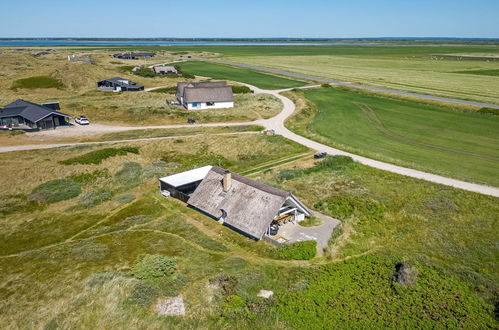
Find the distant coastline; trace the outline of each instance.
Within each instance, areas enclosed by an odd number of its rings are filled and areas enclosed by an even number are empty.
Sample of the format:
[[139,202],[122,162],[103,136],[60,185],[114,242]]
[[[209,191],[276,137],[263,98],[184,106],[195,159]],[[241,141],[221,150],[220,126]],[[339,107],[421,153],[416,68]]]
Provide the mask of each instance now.
[[233,45],[237,46],[252,45],[363,45],[377,45],[397,43],[450,43],[455,44],[464,43],[499,44],[499,38],[457,38],[435,37],[394,37],[372,38],[261,38],[157,38],[74,38],[70,37],[44,38],[0,38],[0,46],[69,46],[73,45],[90,46],[108,46],[113,45],[120,46],[124,45],[147,46],[185,46],[190,45],[194,46],[199,45]]

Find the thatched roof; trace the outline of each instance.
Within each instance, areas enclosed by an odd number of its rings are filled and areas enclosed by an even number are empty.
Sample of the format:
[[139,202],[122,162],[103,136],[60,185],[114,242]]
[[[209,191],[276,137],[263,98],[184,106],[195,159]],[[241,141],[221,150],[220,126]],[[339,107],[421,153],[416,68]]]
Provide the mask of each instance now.
[[183,97],[185,103],[200,102],[233,102],[233,97],[232,88],[228,86],[226,81],[219,81],[213,82],[179,82],[177,85],[177,90],[176,95],[179,100]]
[[255,238],[260,239],[277,214],[279,210],[288,198],[292,196],[290,193],[255,181],[237,174],[231,172],[232,182],[231,188],[226,192],[224,192],[222,182],[224,174],[226,170],[217,166],[213,166],[206,176],[188,200],[188,204],[217,219],[221,218],[225,214],[224,223]]

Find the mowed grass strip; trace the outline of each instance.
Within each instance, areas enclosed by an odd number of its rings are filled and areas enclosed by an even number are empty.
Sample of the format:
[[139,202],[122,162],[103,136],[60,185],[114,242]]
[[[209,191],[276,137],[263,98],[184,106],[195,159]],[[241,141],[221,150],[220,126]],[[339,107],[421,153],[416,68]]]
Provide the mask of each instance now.
[[303,95],[317,107],[317,115],[312,119],[309,128],[301,132],[332,146],[369,157],[465,180],[499,186],[499,120],[496,116],[478,113],[457,111],[433,105],[427,105],[412,101],[380,97],[338,88],[327,88],[306,91]]
[[280,89],[298,87],[305,85],[304,82],[283,78],[258,72],[254,70],[243,68],[238,68],[220,64],[189,61],[178,65],[182,72],[194,75],[209,77],[215,79],[225,79],[250,84],[263,89]]

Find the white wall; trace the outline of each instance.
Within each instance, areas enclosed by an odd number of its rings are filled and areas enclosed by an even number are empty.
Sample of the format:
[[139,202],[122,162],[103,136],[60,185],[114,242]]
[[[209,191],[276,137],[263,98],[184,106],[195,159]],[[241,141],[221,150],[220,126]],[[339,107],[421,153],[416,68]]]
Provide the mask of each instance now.
[[190,110],[197,110],[212,109],[229,108],[233,108],[234,106],[234,102],[215,102],[214,105],[210,106],[209,106],[204,102],[200,102],[197,107],[194,107],[192,103],[188,103],[187,105],[187,109]]

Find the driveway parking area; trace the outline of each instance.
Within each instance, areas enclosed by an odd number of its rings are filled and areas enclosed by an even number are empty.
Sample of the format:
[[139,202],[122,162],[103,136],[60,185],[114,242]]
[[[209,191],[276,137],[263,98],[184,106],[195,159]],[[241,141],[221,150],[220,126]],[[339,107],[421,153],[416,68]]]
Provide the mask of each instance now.
[[317,241],[317,247],[319,256],[323,253],[323,249],[328,246],[328,241],[332,234],[334,229],[340,222],[340,221],[314,211],[313,215],[323,220],[323,224],[319,226],[307,227],[300,226],[299,224],[287,223],[283,225],[279,228],[279,235],[287,240],[291,243],[302,241],[313,240]]

